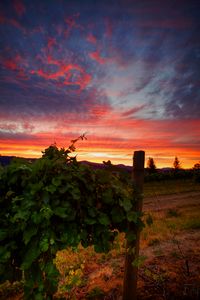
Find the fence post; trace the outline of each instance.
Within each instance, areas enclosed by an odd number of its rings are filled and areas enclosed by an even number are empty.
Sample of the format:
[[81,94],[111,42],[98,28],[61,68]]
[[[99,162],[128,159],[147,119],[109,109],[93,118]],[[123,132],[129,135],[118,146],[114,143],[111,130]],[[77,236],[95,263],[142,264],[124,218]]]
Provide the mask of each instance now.
[[[132,222],[128,226],[128,230],[136,235],[136,239],[131,242],[127,241],[126,249],[125,264],[124,278],[123,289],[123,300],[137,300],[137,281],[138,267],[133,265],[133,261],[138,260],[139,254],[139,249],[140,229],[136,228]],[[134,193],[133,197],[135,202],[134,207],[134,211],[142,212],[143,198],[143,193],[144,171],[144,167],[145,151],[135,151],[133,159],[133,175]]]

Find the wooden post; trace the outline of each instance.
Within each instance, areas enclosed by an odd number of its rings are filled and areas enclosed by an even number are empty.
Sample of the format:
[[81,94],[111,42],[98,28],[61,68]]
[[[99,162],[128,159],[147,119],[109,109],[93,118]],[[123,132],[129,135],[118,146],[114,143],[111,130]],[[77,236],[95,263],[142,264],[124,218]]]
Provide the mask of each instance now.
[[[129,223],[128,226],[129,232],[133,232],[137,238],[131,242],[127,241],[126,249],[125,264],[124,280],[123,287],[123,300],[137,300],[137,280],[138,268],[137,266],[133,266],[133,262],[138,260],[139,256],[139,247],[140,233],[140,229],[136,228],[133,223]],[[133,197],[135,202],[133,210],[137,212],[142,212],[143,198],[143,193],[144,171],[144,167],[145,151],[135,151],[133,159],[133,175],[134,193]]]

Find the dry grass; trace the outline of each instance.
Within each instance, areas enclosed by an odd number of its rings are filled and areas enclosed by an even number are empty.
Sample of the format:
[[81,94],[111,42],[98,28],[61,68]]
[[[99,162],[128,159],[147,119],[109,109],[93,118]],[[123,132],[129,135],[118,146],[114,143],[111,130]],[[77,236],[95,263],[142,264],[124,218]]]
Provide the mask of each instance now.
[[157,182],[158,181],[152,182],[146,182],[144,185],[144,196],[146,197],[150,197],[156,195],[157,195],[178,194],[179,193],[195,191],[200,191],[200,184],[193,181],[195,180],[192,179],[179,179],[175,180],[169,180]]

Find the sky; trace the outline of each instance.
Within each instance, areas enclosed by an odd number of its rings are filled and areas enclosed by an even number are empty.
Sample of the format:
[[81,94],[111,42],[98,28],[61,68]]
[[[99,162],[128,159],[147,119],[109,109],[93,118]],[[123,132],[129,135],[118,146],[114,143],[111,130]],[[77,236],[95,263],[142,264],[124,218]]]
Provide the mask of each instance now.
[[41,157],[41,151],[50,145],[56,143],[58,147],[68,147],[70,141],[85,133],[88,139],[77,143],[77,159],[98,162],[110,160],[115,164],[132,165],[133,152],[137,150],[145,150],[146,158],[153,157],[157,167],[171,167],[176,155],[185,169],[191,167],[200,160],[200,0],[194,0],[82,0],[33,0],[0,0],[0,154],[28,157]]

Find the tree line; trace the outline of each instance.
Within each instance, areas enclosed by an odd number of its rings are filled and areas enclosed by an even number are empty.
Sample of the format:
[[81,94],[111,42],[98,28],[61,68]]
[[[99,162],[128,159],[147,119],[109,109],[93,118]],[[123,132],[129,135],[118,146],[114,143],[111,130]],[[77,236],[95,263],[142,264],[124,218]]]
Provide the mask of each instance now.
[[[157,172],[157,168],[154,160],[152,157],[149,157],[147,161],[147,169],[150,174],[153,173]],[[182,169],[181,163],[177,156],[175,156],[174,163],[173,161],[172,169],[176,171]],[[194,164],[193,168],[191,169],[196,170],[200,170],[200,160],[199,163]]]
[[174,159],[173,163],[171,168],[164,172],[159,172],[159,171],[156,166],[156,164],[153,158],[149,157],[147,161],[147,166],[145,176],[145,181],[153,181],[157,180],[158,181],[162,180],[175,179],[193,178],[195,181],[200,183],[200,162],[195,164],[194,164],[193,168],[189,169],[186,169],[182,168],[181,163],[177,156]]

